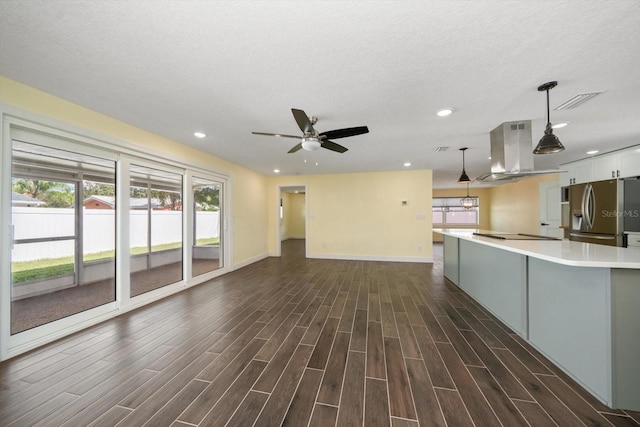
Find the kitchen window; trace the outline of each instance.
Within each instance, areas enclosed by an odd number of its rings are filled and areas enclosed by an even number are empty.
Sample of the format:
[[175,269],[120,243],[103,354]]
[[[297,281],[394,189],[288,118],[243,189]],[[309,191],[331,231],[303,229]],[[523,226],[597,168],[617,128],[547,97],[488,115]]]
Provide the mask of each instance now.
[[462,206],[460,197],[445,197],[441,198],[432,198],[432,219],[433,225],[445,226],[454,225],[479,225],[479,198],[475,197],[474,207],[467,209]]

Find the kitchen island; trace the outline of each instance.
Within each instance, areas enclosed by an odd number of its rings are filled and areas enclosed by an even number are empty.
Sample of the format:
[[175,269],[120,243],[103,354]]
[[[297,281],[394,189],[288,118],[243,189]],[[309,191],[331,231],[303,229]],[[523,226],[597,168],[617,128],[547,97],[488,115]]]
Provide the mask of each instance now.
[[563,240],[505,240],[475,235],[473,233],[493,233],[489,231],[463,229],[434,229],[444,236],[444,275],[486,308],[608,406],[638,411],[640,407],[640,288],[640,248],[622,248]]

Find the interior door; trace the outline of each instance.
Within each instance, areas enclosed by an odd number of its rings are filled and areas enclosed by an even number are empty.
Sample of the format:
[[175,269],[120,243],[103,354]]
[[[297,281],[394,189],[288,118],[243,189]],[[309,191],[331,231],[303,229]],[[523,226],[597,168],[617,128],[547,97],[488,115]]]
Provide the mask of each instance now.
[[540,221],[539,234],[545,236],[560,238],[564,235],[563,231],[560,227],[561,223],[560,187],[558,181],[552,181],[539,184],[539,191]]

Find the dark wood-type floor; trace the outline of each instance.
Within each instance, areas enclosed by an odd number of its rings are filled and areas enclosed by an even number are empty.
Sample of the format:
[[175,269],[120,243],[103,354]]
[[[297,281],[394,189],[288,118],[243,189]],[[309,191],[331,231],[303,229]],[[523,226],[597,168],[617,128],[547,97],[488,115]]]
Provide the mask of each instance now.
[[434,264],[316,260],[305,260],[302,241],[285,241],[282,258],[270,258],[0,364],[0,426],[224,426],[364,426],[519,426],[639,425],[640,413],[613,410],[599,403],[523,341],[443,277],[440,257]]

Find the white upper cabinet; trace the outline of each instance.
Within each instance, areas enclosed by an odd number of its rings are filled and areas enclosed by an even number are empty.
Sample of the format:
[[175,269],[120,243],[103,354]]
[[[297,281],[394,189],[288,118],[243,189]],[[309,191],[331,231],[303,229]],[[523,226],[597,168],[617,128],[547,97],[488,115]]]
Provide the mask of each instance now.
[[561,186],[565,186],[570,185],[588,182],[593,180],[593,164],[592,159],[586,159],[563,165],[560,167],[568,172],[560,174]]
[[593,160],[589,159],[577,163],[574,173],[575,179],[574,183],[583,183],[593,181]]
[[633,177],[640,176],[640,145],[610,153],[562,165],[561,169],[568,171],[560,174],[560,186],[566,186],[581,183],[611,179]]
[[597,181],[611,179],[620,178],[620,160],[621,156],[619,152],[615,152],[613,153],[593,158],[593,181]]
[[640,176],[640,146],[638,146],[624,151],[619,154],[621,154],[620,159],[620,169],[621,177],[633,177]]

